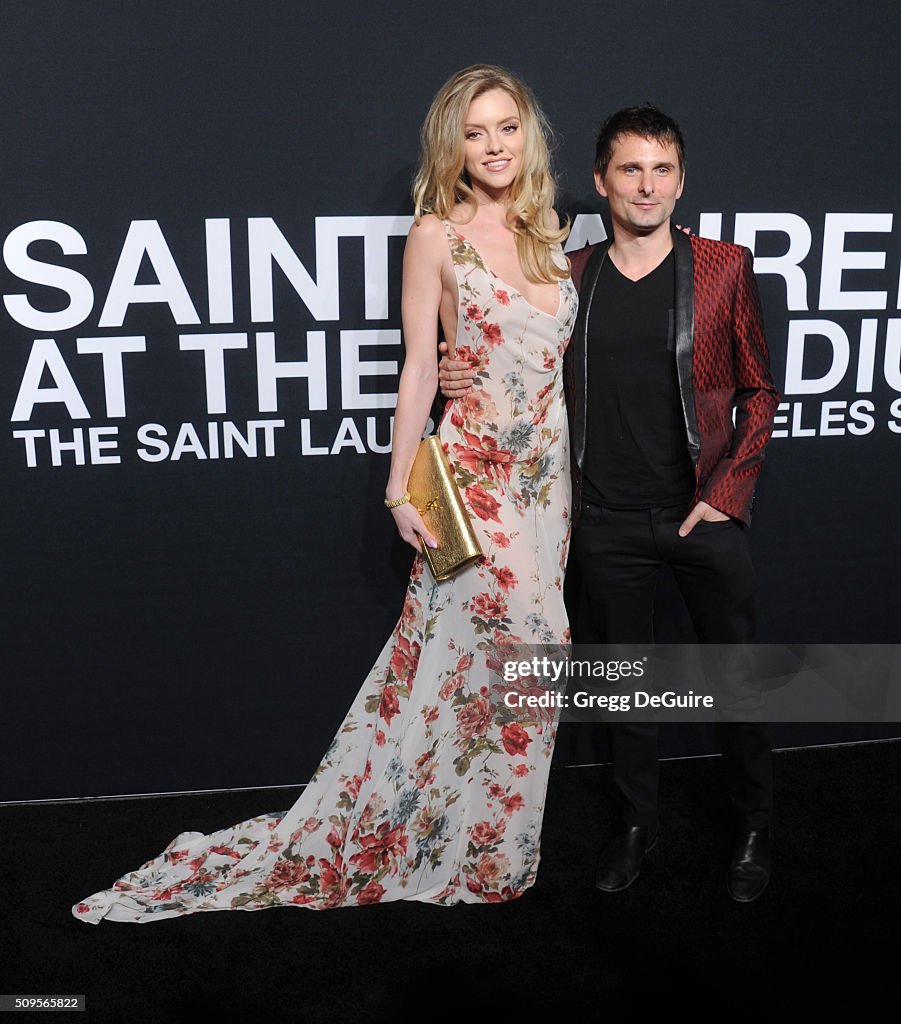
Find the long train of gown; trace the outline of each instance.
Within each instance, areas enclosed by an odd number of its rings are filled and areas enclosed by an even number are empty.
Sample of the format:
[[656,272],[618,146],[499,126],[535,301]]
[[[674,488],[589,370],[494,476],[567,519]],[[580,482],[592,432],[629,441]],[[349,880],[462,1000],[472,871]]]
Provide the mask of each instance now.
[[477,360],[476,389],[449,405],[438,429],[483,547],[484,557],[447,582],[436,584],[417,555],[399,621],[308,786],[289,811],[261,815],[209,835],[182,832],[154,859],[72,908],[78,920],[146,922],[202,911],[297,906],[321,909],[408,899],[444,904],[500,901],[518,897],[535,880],[546,786],[555,733],[554,715],[529,719],[490,702],[488,660],[493,645],[514,642],[541,644],[569,641],[561,587],[569,538],[569,475],[568,434],[562,390],[562,358],[575,319],[576,299],[571,281],[562,281],[556,315],[537,309],[490,271],[473,245],[445,221],[458,287],[457,353]]

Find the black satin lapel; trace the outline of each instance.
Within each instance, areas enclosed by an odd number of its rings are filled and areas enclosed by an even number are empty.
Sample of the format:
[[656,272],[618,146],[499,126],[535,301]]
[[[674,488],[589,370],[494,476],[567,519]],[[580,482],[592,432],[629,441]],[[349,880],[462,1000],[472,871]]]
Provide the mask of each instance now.
[[576,393],[576,399],[573,420],[574,436],[572,440],[576,464],[581,468],[584,462],[587,429],[586,424],[587,391],[588,385],[588,341],[589,319],[591,315],[603,315],[603,310],[591,309],[593,302],[599,275],[607,254],[610,242],[607,240],[598,246],[588,259],[582,277],[579,292],[579,311],[573,337],[578,347],[575,353],[574,377]]
[[686,428],[689,454],[693,464],[697,463],[700,452],[700,442],[694,396],[692,366],[693,358],[694,310],[694,258],[691,240],[682,232],[675,229],[673,233],[675,272],[675,315],[676,357],[680,396]]

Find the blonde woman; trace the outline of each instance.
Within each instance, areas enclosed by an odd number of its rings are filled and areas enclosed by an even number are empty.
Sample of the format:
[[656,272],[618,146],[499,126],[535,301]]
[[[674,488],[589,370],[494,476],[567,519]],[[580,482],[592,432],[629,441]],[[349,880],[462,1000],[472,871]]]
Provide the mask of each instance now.
[[400,382],[386,500],[402,537],[419,552],[420,540],[436,545],[407,496],[407,477],[436,392],[438,326],[476,370],[475,388],[447,406],[439,431],[485,555],[447,582],[435,583],[417,552],[401,617],[307,789],[289,811],[254,818],[210,835],[183,832],[157,858],[72,909],[81,920],[149,921],[201,911],[294,906],[318,909],[410,899],[443,904],[504,901],[518,897],[535,880],[544,799],[555,731],[553,715],[511,711],[489,691],[489,660],[503,645],[561,643],[569,639],[561,588],[569,537],[569,459],[561,364],[577,310],[555,212],[544,115],[524,84],[504,69],[480,64],[456,73],[437,94],[423,126],[421,159],[414,185],[415,218],[404,256],[402,308],[406,358]]

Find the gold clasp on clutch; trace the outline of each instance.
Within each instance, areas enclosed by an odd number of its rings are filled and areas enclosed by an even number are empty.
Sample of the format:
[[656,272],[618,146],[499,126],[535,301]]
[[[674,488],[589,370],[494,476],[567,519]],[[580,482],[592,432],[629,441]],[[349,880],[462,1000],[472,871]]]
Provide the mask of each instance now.
[[437,498],[430,498],[424,506],[416,508],[420,515],[428,512],[441,510],[442,506]]

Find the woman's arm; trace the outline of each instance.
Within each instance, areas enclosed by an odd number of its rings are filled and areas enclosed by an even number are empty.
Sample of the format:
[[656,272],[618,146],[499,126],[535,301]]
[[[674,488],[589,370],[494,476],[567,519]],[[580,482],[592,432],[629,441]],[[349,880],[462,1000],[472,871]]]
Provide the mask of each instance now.
[[[442,264],[448,248],[443,228],[435,217],[428,215],[410,229],[404,253],[402,287],[402,318],[406,359],[400,377],[393,433],[391,466],[386,491],[386,500],[394,500],[406,493],[408,477],[426,424],[437,387],[437,338],[439,311],[442,295]],[[391,510],[401,537],[419,551],[419,534],[433,548],[438,546],[415,508],[408,502]]]

